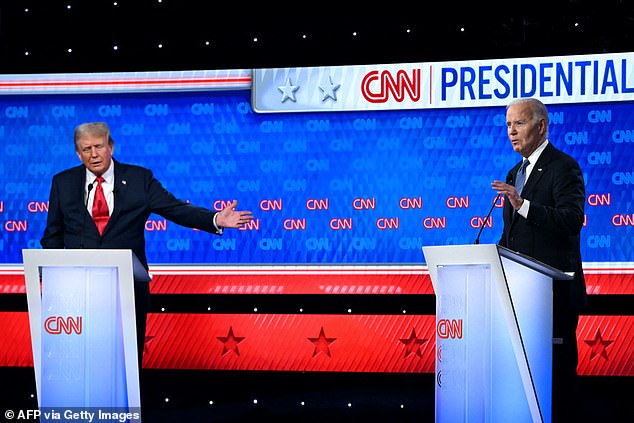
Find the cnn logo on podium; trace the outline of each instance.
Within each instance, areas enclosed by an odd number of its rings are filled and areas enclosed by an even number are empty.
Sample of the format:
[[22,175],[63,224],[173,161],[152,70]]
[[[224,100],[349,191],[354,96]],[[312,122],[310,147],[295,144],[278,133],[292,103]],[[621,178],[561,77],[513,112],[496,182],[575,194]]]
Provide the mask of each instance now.
[[44,329],[47,333],[55,335],[62,334],[62,333],[69,334],[75,333],[76,334],[82,334],[83,326],[83,316],[78,316],[74,317],[50,316],[44,322]]

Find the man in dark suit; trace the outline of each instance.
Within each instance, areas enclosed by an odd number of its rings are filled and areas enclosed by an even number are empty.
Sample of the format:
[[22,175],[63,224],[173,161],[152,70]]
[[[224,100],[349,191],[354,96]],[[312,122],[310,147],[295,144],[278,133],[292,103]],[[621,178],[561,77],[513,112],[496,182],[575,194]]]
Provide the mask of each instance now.
[[[108,125],[102,122],[80,124],[75,131],[74,138],[76,154],[83,164],[60,172],[53,177],[50,193],[47,223],[41,242],[42,248],[131,249],[143,265],[148,270],[145,248],[144,227],[150,214],[155,213],[180,225],[220,235],[224,228],[238,228],[253,219],[251,211],[236,211],[237,204],[235,200],[220,212],[215,212],[205,208],[195,206],[179,199],[166,190],[149,169],[119,162],[113,159],[114,145]],[[147,313],[149,309],[150,294],[148,282],[134,281],[139,366],[142,362]],[[97,217],[99,203],[103,206],[103,227],[92,219]],[[101,182],[96,182],[99,177],[103,178]]]
[[[515,165],[507,174],[506,182],[494,181],[491,187],[505,197],[503,212],[503,231],[499,244],[512,250],[525,254],[565,272],[574,272],[574,280],[553,282],[553,421],[574,421],[574,405],[568,398],[574,398],[577,382],[576,368],[578,361],[576,330],[580,313],[587,304],[587,300],[580,248],[580,234],[584,221],[585,191],[584,180],[579,164],[569,155],[554,147],[548,140],[549,117],[545,105],[537,99],[524,98],[513,101],[507,108],[506,117],[508,136],[514,150],[523,157],[523,161]],[[521,167],[527,159],[524,176]]]

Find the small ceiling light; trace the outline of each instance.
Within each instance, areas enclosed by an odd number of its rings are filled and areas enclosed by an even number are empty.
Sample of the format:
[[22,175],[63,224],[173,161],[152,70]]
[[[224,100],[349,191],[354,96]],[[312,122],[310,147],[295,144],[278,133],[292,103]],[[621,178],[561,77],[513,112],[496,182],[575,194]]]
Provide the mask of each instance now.
[[72,48],[68,48],[67,51],[68,53],[72,53]]
[[117,51],[118,50],[118,46],[116,45],[114,45],[113,48],[113,50]]
[[27,9],[26,7],[24,10],[25,13],[28,13],[29,11],[28,7]]
[[210,45],[210,41],[205,41],[205,45],[208,46]]
[[406,30],[407,33],[411,33],[411,31],[409,28],[407,29]]
[[306,33],[305,35],[304,33],[302,36],[303,39],[306,39],[307,37]]
[[29,56],[30,52],[29,54],[29,51],[25,51],[24,54],[25,56]]
[[460,32],[465,32],[465,28],[463,27],[461,27],[460,30]]
[[67,10],[70,10],[71,9],[71,5],[69,4],[66,6]]
[[352,34],[353,36],[357,36],[357,32],[355,30]]
[[256,37],[254,37],[253,40],[253,42],[258,42],[258,38]]
[[161,48],[163,48],[163,44],[161,43],[159,43],[158,46],[159,50]]

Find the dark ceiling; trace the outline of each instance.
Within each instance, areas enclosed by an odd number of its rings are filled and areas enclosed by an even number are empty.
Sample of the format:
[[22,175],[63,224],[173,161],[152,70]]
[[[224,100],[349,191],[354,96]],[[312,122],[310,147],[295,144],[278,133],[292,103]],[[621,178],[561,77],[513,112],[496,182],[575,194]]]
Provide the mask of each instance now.
[[578,1],[522,2],[519,13],[510,1],[502,3],[445,1],[441,3],[387,1],[374,6],[361,2],[358,10],[349,4],[335,2],[249,5],[185,0],[67,0],[2,0],[0,8],[0,73],[40,73],[180,70],[398,63],[628,52],[634,50],[634,1]]

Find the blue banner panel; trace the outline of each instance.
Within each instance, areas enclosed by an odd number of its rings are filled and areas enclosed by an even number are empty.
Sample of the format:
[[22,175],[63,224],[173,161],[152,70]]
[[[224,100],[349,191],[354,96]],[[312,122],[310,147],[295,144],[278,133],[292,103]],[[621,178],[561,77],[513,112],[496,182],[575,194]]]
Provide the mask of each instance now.
[[[216,264],[423,263],[422,245],[471,244],[484,224],[480,243],[496,243],[502,231],[501,204],[493,210],[491,219],[485,218],[495,196],[489,183],[502,178],[520,158],[507,139],[504,107],[257,114],[252,110],[249,90],[92,94],[55,94],[0,96],[0,263],[20,263],[23,248],[37,248],[45,226],[48,195],[53,174],[80,163],[73,149],[74,126],[86,121],[105,121],[111,126],[117,160],[149,167],[171,193],[194,204],[218,210],[236,198],[240,209],[254,211],[255,221],[244,230],[228,230],[220,237],[178,226],[155,215],[146,224],[148,261],[152,264]],[[582,232],[582,255],[585,262],[633,262],[634,184],[634,103],[628,102],[549,105],[551,142],[577,159],[584,172],[587,193],[586,224]]]

